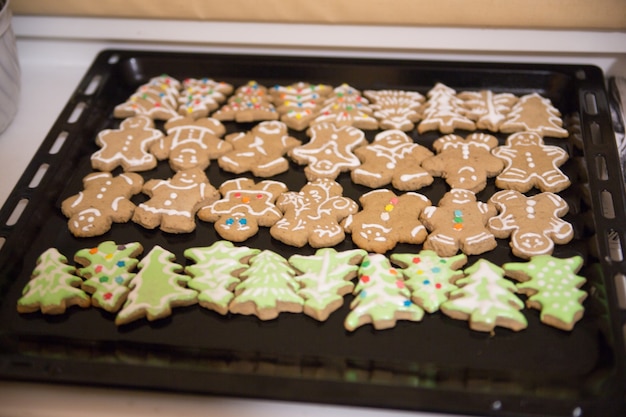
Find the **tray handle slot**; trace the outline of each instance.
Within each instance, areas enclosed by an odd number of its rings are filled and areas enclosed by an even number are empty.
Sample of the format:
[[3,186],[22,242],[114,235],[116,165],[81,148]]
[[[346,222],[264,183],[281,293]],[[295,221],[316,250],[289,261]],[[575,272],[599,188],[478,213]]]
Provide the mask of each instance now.
[[619,308],[626,311],[626,275],[621,273],[617,273],[614,278],[616,292]]
[[48,152],[50,155],[54,155],[58,153],[60,151],[64,144],[68,136],[68,132],[66,131],[62,131],[57,137],[56,139],[50,148]]
[[83,93],[84,95],[89,96],[93,95],[97,90],[100,85],[102,80],[102,76],[100,75],[95,75],[90,81]]
[[592,142],[595,145],[602,145],[603,143],[603,138],[600,125],[596,122],[594,121],[589,124],[589,131]]
[[46,163],[42,163],[39,167],[38,169],[33,176],[28,186],[31,189],[37,188],[44,176],[48,170],[49,166],[50,165]]
[[607,232],[608,253],[609,260],[618,263],[624,261],[623,247],[619,233],[612,229]]
[[67,120],[67,123],[71,124],[75,123],[79,120],[87,105],[85,102],[79,102],[74,108]]
[[15,225],[19,220],[27,206],[30,201],[26,198],[21,198],[15,206],[11,214],[8,218],[5,225],[10,227]]
[[596,173],[596,177],[600,180],[605,181],[609,179],[609,175],[607,165],[606,158],[602,155],[597,155],[595,158]]
[[610,191],[605,189],[600,192],[600,199],[602,212],[603,216],[607,219],[615,219],[615,210],[613,201],[613,197]]
[[591,92],[587,92],[584,96],[585,102],[585,110],[588,114],[593,115],[597,115],[598,113],[598,107],[596,98],[595,94]]

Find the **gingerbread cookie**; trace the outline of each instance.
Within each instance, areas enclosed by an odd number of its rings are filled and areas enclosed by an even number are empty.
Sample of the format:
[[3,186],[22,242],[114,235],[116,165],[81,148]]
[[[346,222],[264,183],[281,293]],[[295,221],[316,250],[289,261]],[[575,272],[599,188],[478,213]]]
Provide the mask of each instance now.
[[145,228],[152,229],[160,226],[161,231],[172,233],[186,233],[191,232],[196,228],[195,213],[202,207],[213,202],[219,198],[219,193],[209,182],[203,170],[198,168],[177,172],[171,179],[165,180],[152,179],[145,183],[142,191],[149,196],[149,200],[138,205],[131,219]]
[[22,313],[29,313],[40,311],[44,314],[64,314],[67,308],[76,305],[83,308],[89,307],[91,303],[90,298],[85,292],[80,289],[82,279],[75,275],[76,269],[67,264],[67,258],[58,252],[57,248],[49,248],[38,257],[37,264],[32,273],[30,281],[26,284],[22,292],[22,296],[17,300],[17,312]]
[[510,245],[514,255],[526,259],[536,255],[552,254],[555,244],[567,244],[575,235],[571,224],[561,219],[568,211],[569,207],[565,200],[553,193],[545,192],[528,197],[519,192],[511,190],[496,192],[489,200],[497,208],[499,215],[490,219],[488,225],[490,231],[498,238],[510,238]]
[[200,209],[198,216],[201,220],[214,222],[217,233],[223,238],[235,242],[242,242],[256,234],[259,226],[270,227],[276,223],[283,215],[275,205],[275,201],[281,193],[288,191],[287,187],[281,182],[266,180],[256,183],[252,180],[247,178],[237,178],[223,183],[219,189],[222,199]]
[[130,96],[126,102],[118,105],[114,108],[114,117],[121,118],[125,118],[140,115],[144,115],[154,120],[167,120],[177,115],[178,101],[180,93],[180,82],[174,78],[165,74],[160,76],[152,78],[146,83],[142,85]]
[[284,123],[277,121],[266,121],[258,124],[250,131],[230,134],[226,138],[226,142],[232,147],[232,151],[226,153],[218,159],[219,166],[226,171],[238,174],[248,171],[258,177],[270,177],[289,170],[289,161],[283,156],[291,149],[302,144],[299,140],[288,135],[288,129]]
[[378,119],[380,128],[385,130],[389,129],[405,131],[409,131],[414,129],[415,125],[421,118],[421,110],[425,97],[418,92],[398,90],[366,90],[362,94],[372,101],[371,108],[374,109],[374,117]]
[[358,206],[353,200],[342,196],[343,188],[333,180],[325,179],[319,179],[305,185],[300,192],[286,192],[280,195],[275,205],[283,212],[283,217],[270,228],[270,233],[274,238],[292,246],[301,247],[308,243],[314,248],[329,247],[341,243],[345,238],[344,228],[339,224],[345,217],[358,211]]
[[154,246],[143,258],[138,264],[139,270],[131,280],[129,286],[131,290],[122,308],[118,313],[115,320],[116,325],[123,325],[144,317],[149,321],[161,319],[171,315],[172,308],[192,305],[197,303],[198,292],[185,287],[190,278],[182,273],[183,267],[175,262],[175,255],[159,246]]
[[76,252],[74,256],[74,261],[83,267],[78,269],[78,275],[85,279],[82,283],[82,289],[91,295],[91,305],[113,313],[117,312],[125,301],[129,292],[128,283],[136,275],[132,272],[138,263],[137,257],[144,251],[142,245],[137,242],[118,244],[112,241],[101,242],[97,247],[82,249]]
[[296,272],[289,264],[287,260],[275,252],[265,250],[250,259],[250,267],[239,275],[243,281],[235,287],[235,296],[231,303],[229,309],[234,314],[255,315],[262,320],[271,320],[277,317],[281,312],[302,313],[304,301],[298,294],[299,285],[295,278]]
[[504,278],[504,270],[496,265],[484,259],[479,259],[475,264],[464,270],[466,277],[456,280],[455,284],[461,287],[449,293],[449,300],[442,303],[440,308],[443,313],[452,318],[460,320],[468,320],[471,329],[484,332],[493,332],[496,326],[506,327],[514,331],[519,331],[527,327],[527,321],[525,317],[520,311],[524,307],[524,303],[515,295],[517,291],[515,285],[510,281]]
[[207,117],[209,113],[217,109],[233,91],[233,85],[223,82],[219,82],[209,78],[196,79],[194,78],[188,78],[183,81],[183,90],[178,100],[179,104],[178,111],[179,115],[187,116],[195,119]]
[[410,137],[400,130],[389,130],[378,133],[371,144],[357,148],[354,152],[361,162],[360,166],[351,171],[351,177],[354,183],[364,185],[373,188],[379,188],[391,183],[394,188],[403,191],[412,191],[417,190],[432,183],[434,178],[422,167],[422,162],[434,154],[425,147],[415,143]]
[[271,97],[267,92],[267,88],[254,81],[250,81],[245,85],[237,88],[234,95],[229,98],[227,103],[215,112],[212,117],[221,121],[234,121],[242,123],[266,120],[277,120],[279,115],[271,101]]
[[344,295],[352,292],[354,285],[351,281],[357,274],[360,262],[367,253],[361,249],[338,252],[331,248],[324,248],[316,251],[314,255],[309,256],[297,255],[292,256],[287,260],[299,273],[295,278],[300,285],[298,293],[304,300],[303,312],[319,321],[325,321],[330,315],[344,304]]
[[564,330],[571,331],[576,323],[582,318],[585,310],[582,304],[588,294],[580,289],[586,282],[585,278],[577,274],[583,264],[583,258],[579,256],[562,259],[547,255],[539,255],[531,258],[529,262],[519,263],[507,263],[503,265],[506,275],[519,281],[517,288],[519,292],[529,295],[526,303],[528,307],[540,310],[540,320],[546,324]]
[[300,165],[306,165],[304,172],[307,180],[312,181],[321,178],[336,179],[340,173],[356,168],[360,165],[360,161],[352,151],[357,147],[367,143],[363,131],[351,126],[338,127],[332,124],[321,123],[310,126],[308,133],[311,137],[310,141],[289,151],[289,156]]
[[344,322],[345,329],[352,331],[363,325],[370,323],[378,330],[395,327],[397,320],[421,321],[425,312],[411,301],[410,291],[406,286],[401,272],[391,266],[388,259],[383,255],[377,253],[365,256],[358,271],[359,280],[354,290],[355,297],[350,306],[351,310]]
[[422,120],[418,126],[418,132],[423,133],[434,130],[438,130],[443,134],[451,133],[456,129],[468,130],[472,131],[476,129],[475,123],[465,115],[467,111],[464,106],[464,102],[456,96],[456,91],[442,83],[437,83],[427,94],[428,100],[422,108]]
[[347,217],[342,224],[347,232],[352,234],[352,240],[360,248],[371,252],[382,253],[392,249],[399,243],[421,244],[427,236],[426,229],[419,219],[421,211],[426,207],[430,206],[431,202],[423,195],[412,192],[408,192],[399,196],[387,189],[379,189],[364,194],[359,200],[363,210]]
[[570,180],[559,168],[568,158],[568,153],[561,147],[545,145],[540,135],[534,132],[520,132],[510,135],[507,139],[505,145],[497,147],[492,151],[493,155],[503,160],[506,165],[502,173],[497,176],[495,184],[498,188],[515,190],[524,193],[535,187],[541,191],[558,192],[570,186]]
[[560,138],[566,138],[569,134],[567,130],[562,127],[563,123],[560,112],[554,107],[549,99],[543,97],[536,93],[532,93],[522,97],[517,101],[500,126],[500,131],[504,133],[525,132],[534,132],[543,137],[548,136]]
[[143,178],[137,173],[125,173],[115,176],[107,172],[98,172],[87,175],[83,180],[84,190],[64,200],[61,205],[61,209],[64,215],[69,218],[68,227],[71,233],[77,237],[89,237],[102,235],[110,230],[112,223],[124,223],[131,219],[136,206],[129,199],[140,192],[143,184]]
[[116,167],[121,166],[123,170],[136,172],[149,170],[155,168],[157,164],[157,158],[149,152],[150,147],[162,138],[163,134],[158,129],[154,129],[154,122],[149,118],[143,115],[129,118],[122,121],[119,129],[106,129],[97,134],[96,143],[102,148],[91,155],[91,164],[94,169],[105,171],[113,171]]
[[210,160],[221,156],[232,149],[231,145],[221,139],[226,130],[220,121],[210,118],[202,118],[195,120],[190,117],[175,117],[165,123],[166,136],[162,138],[150,147],[150,152],[160,160],[169,159],[170,168],[177,171],[195,168],[206,169],[210,164]]
[[322,84],[313,84],[302,82],[298,82],[287,86],[277,85],[270,89],[270,93],[273,98],[273,102],[280,116],[280,120],[289,127],[295,130],[303,130],[307,128],[312,120],[318,116],[321,106],[326,97],[333,92],[332,87]]
[[247,269],[250,258],[258,254],[261,250],[244,247],[237,247],[227,241],[218,241],[208,247],[189,248],[184,251],[184,256],[195,263],[186,267],[185,271],[192,279],[187,283],[188,287],[198,291],[198,303],[203,307],[217,312],[223,315],[227,314],[229,310],[228,306],[234,297],[234,289],[240,281],[239,275]]
[[490,151],[498,145],[497,137],[480,133],[473,133],[464,139],[454,134],[443,136],[436,140],[433,145],[437,155],[422,161],[422,167],[432,175],[443,177],[452,188],[466,189],[475,192],[483,190],[486,186],[488,177],[493,177],[500,173],[504,167],[502,160],[492,155]]
[[440,257],[436,252],[429,250],[423,250],[416,254],[397,253],[391,254],[391,261],[400,266],[404,276],[406,285],[411,291],[411,300],[427,312],[433,313],[439,310],[440,305],[447,300],[450,292],[459,288],[453,283],[464,276],[463,270],[458,270],[467,263],[467,255],[461,254],[450,257]]
[[494,235],[486,228],[489,219],[497,214],[493,205],[477,201],[474,193],[468,190],[452,189],[441,198],[437,206],[431,206],[424,208],[420,217],[423,223],[430,232],[424,244],[424,248],[433,250],[440,256],[448,257],[456,254],[459,250],[468,255],[480,254],[494,249],[497,245]]
[[497,133],[501,125],[511,110],[512,106],[516,103],[518,99],[515,95],[508,93],[495,93],[490,90],[482,90],[480,91],[468,91],[460,93],[456,96],[464,101],[464,107],[468,109],[466,113],[467,117],[475,122],[478,129],[484,129]]
[[341,127],[351,126],[359,129],[372,130],[378,128],[378,121],[373,116],[373,110],[370,106],[368,100],[362,96],[360,91],[347,84],[343,84],[335,88],[333,93],[325,102],[317,117],[311,122],[311,126],[321,123],[325,124],[329,123]]

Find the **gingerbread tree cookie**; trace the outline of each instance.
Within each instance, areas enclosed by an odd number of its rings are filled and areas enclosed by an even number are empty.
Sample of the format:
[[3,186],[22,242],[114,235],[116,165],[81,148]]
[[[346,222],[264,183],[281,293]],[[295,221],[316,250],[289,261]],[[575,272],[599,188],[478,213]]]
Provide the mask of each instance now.
[[289,127],[295,130],[303,130],[308,127],[310,122],[318,115],[324,101],[327,96],[334,92],[331,86],[321,84],[313,84],[302,82],[298,82],[286,86],[278,85],[269,90],[273,98],[273,102],[280,116],[280,120]]
[[410,191],[417,190],[432,183],[434,178],[422,167],[422,162],[434,154],[425,147],[415,143],[410,137],[400,130],[387,130],[377,134],[371,144],[357,148],[354,152],[363,164],[351,171],[351,177],[353,182],[373,188],[379,188],[391,183],[394,188],[403,191]]
[[371,108],[374,109],[374,117],[379,121],[380,129],[389,129],[405,131],[410,131],[415,127],[415,123],[421,119],[421,108],[425,98],[418,92],[398,90],[367,90],[362,94],[372,101]]
[[344,228],[339,224],[345,217],[358,211],[358,205],[352,200],[342,195],[344,189],[336,182],[325,178],[308,183],[298,192],[286,192],[280,195],[275,205],[283,212],[283,217],[274,224],[270,230],[272,237],[292,246],[301,247],[308,243],[314,248],[329,247],[339,244],[345,239]]
[[236,247],[229,241],[218,241],[208,247],[187,248],[184,253],[185,257],[195,262],[194,264],[186,267],[185,272],[192,277],[187,286],[199,292],[198,301],[201,306],[224,315],[228,313],[228,307],[234,296],[233,290],[240,281],[239,275],[249,267],[248,263],[250,258],[258,254],[261,250],[244,247]]
[[125,173],[115,176],[107,172],[98,172],[87,175],[83,180],[84,190],[62,201],[61,209],[64,215],[69,218],[68,227],[71,233],[77,237],[89,237],[102,235],[110,230],[112,223],[121,223],[129,221],[135,211],[135,205],[129,199],[140,192],[143,184],[143,178],[135,173]]
[[500,126],[500,131],[504,133],[510,133],[527,131],[536,133],[542,137],[548,136],[565,138],[569,135],[568,131],[562,127],[563,124],[560,112],[554,107],[549,99],[543,97],[536,93],[531,93],[520,98]]
[[514,255],[526,259],[536,255],[551,254],[554,248],[554,244],[567,244],[575,235],[571,224],[561,219],[568,211],[568,206],[565,200],[556,194],[547,192],[528,197],[517,191],[507,190],[498,192],[490,198],[490,202],[498,208],[499,215],[490,219],[488,225],[490,231],[498,238],[511,238],[510,246]]
[[118,244],[112,241],[106,241],[101,243],[96,247],[78,250],[74,256],[74,260],[83,267],[78,269],[78,275],[86,279],[82,284],[82,289],[91,295],[91,302],[93,306],[101,308],[109,312],[117,312],[125,301],[129,292],[128,283],[136,275],[132,272],[138,263],[137,257],[144,251],[142,245],[137,242]]
[[105,171],[112,171],[120,165],[124,171],[130,171],[134,172],[145,171],[155,168],[157,164],[157,158],[149,152],[150,147],[162,138],[163,134],[158,129],[154,129],[154,122],[146,116],[136,116],[123,120],[119,129],[106,129],[97,134],[96,143],[102,148],[91,155],[91,164],[94,169]]
[[378,254],[371,254],[364,258],[358,271],[359,280],[354,290],[355,297],[350,306],[351,310],[344,321],[344,325],[347,330],[352,331],[363,325],[370,323],[378,330],[395,327],[397,320],[421,321],[425,312],[411,301],[410,291],[406,286],[401,272],[391,266],[388,259],[384,255]]
[[219,107],[233,91],[233,85],[223,82],[219,82],[209,78],[204,78],[198,79],[192,78],[188,78],[183,81],[183,90],[178,100],[179,104],[178,111],[179,115],[188,116],[194,119],[207,117],[211,112]]
[[460,254],[450,257],[440,257],[436,252],[429,250],[423,250],[416,254],[396,253],[391,255],[392,262],[401,266],[401,270],[406,278],[405,284],[411,291],[411,299],[427,312],[432,313],[436,312],[444,301],[448,300],[449,293],[458,288],[453,282],[464,276],[463,270],[459,270],[467,261],[467,256]]
[[58,252],[57,248],[49,248],[39,256],[30,280],[25,286],[20,297],[17,302],[17,311],[21,313],[29,313],[39,311],[44,314],[63,314],[68,307],[75,305],[84,308],[89,307],[91,303],[90,298],[85,292],[80,289],[82,279],[75,275],[76,268],[67,264],[67,258]]
[[515,331],[521,330],[527,327],[527,321],[525,317],[520,311],[524,306],[523,302],[515,295],[517,291],[514,283],[504,278],[504,270],[496,265],[484,259],[480,259],[470,267],[463,271],[467,276],[456,281],[456,283],[460,288],[451,292],[449,296],[449,300],[442,303],[440,308],[442,312],[452,318],[462,320],[468,320],[471,329],[484,332],[492,332],[496,326],[505,327]]
[[182,273],[183,267],[175,262],[175,255],[159,246],[154,246],[139,263],[139,271],[130,281],[129,286],[131,290],[122,308],[118,313],[115,320],[116,325],[122,325],[144,317],[151,322],[171,315],[172,308],[192,305],[197,303],[198,292],[185,288],[190,278]]
[[392,249],[399,243],[421,244],[427,236],[427,230],[419,219],[421,211],[426,207],[430,206],[431,202],[423,195],[412,192],[408,192],[399,196],[387,189],[377,189],[363,195],[359,200],[362,207],[361,211],[353,215],[348,216],[342,223],[346,231],[352,234],[352,240],[360,248],[371,252],[382,253]]
[[477,201],[474,193],[468,190],[454,189],[443,195],[437,206],[429,206],[424,209],[420,218],[423,223],[430,232],[424,244],[424,248],[434,250],[439,256],[448,257],[455,255],[459,250],[468,255],[480,254],[494,249],[497,245],[494,235],[486,228],[489,219],[497,213],[493,205]]
[[174,78],[164,74],[150,79],[148,82],[140,86],[129,98],[126,102],[118,105],[114,108],[114,116],[118,118],[125,118],[140,115],[144,115],[154,120],[167,120],[177,115],[178,100],[180,93],[180,82]]
[[246,85],[238,87],[234,95],[229,98],[227,103],[215,112],[212,117],[221,121],[235,121],[241,123],[251,122],[265,120],[277,120],[279,115],[271,101],[273,100],[268,93],[266,87],[259,84],[255,81],[249,81]]
[[479,91],[469,91],[460,93],[456,96],[464,101],[464,105],[468,110],[465,115],[476,122],[476,127],[494,132],[498,132],[500,126],[503,122],[510,111],[512,106],[516,103],[518,99],[515,95],[508,93],[495,93],[490,90],[483,90]]
[[235,287],[235,297],[232,301],[229,308],[232,313],[248,315],[255,315],[262,320],[270,320],[276,318],[281,312],[302,313],[304,301],[298,294],[299,285],[295,279],[296,272],[289,264],[287,260],[275,252],[264,250],[250,260],[250,267],[240,275],[243,281]]
[[330,247],[317,250],[312,256],[294,255],[289,258],[289,263],[301,273],[295,277],[301,287],[297,293],[304,299],[304,313],[320,321],[325,321],[331,313],[340,308],[344,301],[344,295],[352,292],[354,285],[350,280],[356,276],[361,260],[368,254],[360,249],[338,252]]
[[195,120],[190,117],[176,117],[165,123],[167,135],[151,146],[149,151],[160,160],[169,159],[169,163],[172,169],[177,171],[195,168],[205,169],[210,165],[210,160],[219,157],[232,149],[231,145],[220,138],[225,133],[225,129],[221,122],[211,118],[202,118]]
[[306,178],[310,181],[322,178],[336,179],[340,173],[356,168],[360,165],[360,161],[353,152],[355,148],[366,143],[365,135],[361,130],[350,126],[338,127],[332,124],[320,123],[310,127],[308,133],[311,137],[310,141],[289,151],[289,156],[300,165],[306,165],[304,171]]
[[568,153],[561,147],[545,145],[540,135],[534,132],[520,132],[510,135],[507,139],[505,145],[495,148],[492,153],[505,162],[505,168],[496,178],[496,186],[503,189],[509,189],[521,192],[526,192],[535,187],[542,191],[559,192],[570,186],[570,180],[559,168],[568,158]]
[[287,187],[281,182],[266,180],[256,183],[252,179],[238,178],[223,183],[219,190],[222,195],[221,199],[200,209],[198,216],[201,220],[214,222],[217,233],[223,238],[235,242],[242,242],[256,234],[259,226],[270,227],[276,223],[283,215],[275,205],[275,201],[281,193],[288,191]]
[[484,189],[487,183],[487,178],[495,176],[501,172],[504,167],[502,160],[491,155],[491,150],[499,144],[496,137],[480,133],[474,133],[465,138],[452,134],[441,137],[434,142],[433,146],[438,155],[425,159],[422,163],[422,167],[432,175],[443,177],[452,188],[466,189],[474,192],[478,192]]
[[585,278],[577,274],[583,264],[583,258],[579,256],[562,259],[547,255],[539,255],[531,258],[529,262],[521,263],[507,263],[503,265],[506,275],[520,281],[517,285],[518,291],[529,296],[526,302],[527,306],[541,311],[540,318],[543,323],[564,330],[570,331],[583,316],[584,310],[582,303],[587,298],[587,293],[580,289],[586,282]]
[[149,200],[138,205],[133,215],[132,220],[146,228],[153,229],[160,226],[161,231],[172,233],[186,233],[191,232],[196,228],[195,214],[202,207],[213,202],[219,198],[219,192],[210,184],[206,175],[202,169],[195,168],[177,172],[171,179],[165,180],[151,179],[144,185],[143,192],[149,196]]
[[226,138],[226,142],[233,148],[218,159],[219,166],[226,171],[238,174],[249,171],[258,177],[270,177],[289,170],[289,161],[283,156],[291,149],[302,144],[299,140],[288,135],[288,127],[281,121],[266,121],[258,124],[250,131],[230,134]]
[[474,122],[465,115],[466,111],[463,100],[457,97],[455,90],[441,83],[437,83],[427,94],[428,100],[422,108],[422,120],[418,126],[418,132],[421,133],[434,130],[438,130],[442,133],[451,133],[456,129],[471,130],[475,130],[476,126]]
[[335,88],[333,93],[324,103],[323,108],[319,111],[319,115],[311,122],[311,125],[322,123],[330,123],[340,127],[344,127],[351,126],[362,129],[369,130],[378,128],[378,121],[373,116],[373,110],[370,106],[368,100],[362,96],[360,91],[347,84],[343,84]]

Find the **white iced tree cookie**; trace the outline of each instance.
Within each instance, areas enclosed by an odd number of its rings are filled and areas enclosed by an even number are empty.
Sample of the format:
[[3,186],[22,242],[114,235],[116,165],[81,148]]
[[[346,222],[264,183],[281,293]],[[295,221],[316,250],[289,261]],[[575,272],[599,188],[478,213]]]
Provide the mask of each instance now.
[[422,120],[418,125],[418,132],[423,133],[434,130],[438,130],[442,133],[452,133],[455,129],[472,130],[476,129],[475,123],[465,115],[467,111],[464,106],[463,100],[457,97],[455,90],[441,83],[437,83],[427,94],[428,99],[422,108]]
[[525,132],[534,132],[543,137],[547,136],[564,138],[569,136],[568,131],[562,127],[563,123],[560,112],[554,107],[549,99],[541,96],[536,93],[531,93],[520,98],[512,108],[505,119],[500,126],[500,131],[504,133]]

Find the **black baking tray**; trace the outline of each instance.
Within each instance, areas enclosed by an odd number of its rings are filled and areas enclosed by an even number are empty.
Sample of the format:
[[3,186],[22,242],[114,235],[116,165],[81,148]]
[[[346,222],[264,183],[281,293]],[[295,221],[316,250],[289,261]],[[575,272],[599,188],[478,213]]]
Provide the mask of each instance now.
[[[566,65],[442,62],[348,58],[221,55],[115,50],[106,50],[96,57],[0,212],[0,374],[3,378],[159,389],[229,395],[481,415],[624,416],[624,302],[626,209],[625,196],[601,69],[592,66]],[[119,127],[120,120],[113,118],[113,107],[122,102],[141,84],[164,72],[178,79],[208,77],[238,86],[253,80],[267,86],[304,81],[337,86],[345,82],[358,89],[405,89],[425,93],[439,81],[459,91],[486,89],[520,95],[536,92],[550,99],[562,113],[571,138],[546,140],[568,150],[571,159],[562,167],[574,185],[560,193],[571,207],[566,218],[576,229],[573,243],[555,248],[555,256],[583,255],[586,263],[580,274],[587,278],[584,318],[569,333],[540,324],[538,311],[523,309],[529,328],[518,333],[499,328],[492,335],[471,331],[465,321],[453,320],[439,313],[427,314],[421,323],[399,322],[395,328],[376,332],[369,324],[349,333],[342,327],[352,296],[348,295],[343,307],[322,324],[302,314],[283,313],[275,320],[263,322],[252,316],[220,315],[196,306],[175,309],[171,317],[155,322],[142,320],[117,328],[111,315],[99,309],[72,308],[60,316],[16,313],[16,303],[40,253],[53,246],[70,259],[76,251],[110,239],[120,243],[140,240],[146,252],[157,244],[173,252],[181,265],[187,263],[182,253],[187,247],[207,246],[219,239],[211,224],[199,221],[194,233],[176,235],[145,229],[133,223],[114,224],[110,232],[97,238],[73,238],[59,207],[62,200],[80,191],[82,177],[91,172],[89,157],[97,148],[94,141],[99,130]],[[266,228],[243,244],[252,247],[274,250],[286,256],[296,253],[313,254],[312,247],[293,248],[272,240]],[[273,177],[297,191],[306,182],[302,168],[292,164],[288,173]],[[501,240],[495,250],[480,256],[499,264],[519,260],[512,256],[507,241]],[[351,183],[348,173],[338,177],[347,195],[355,200],[368,189]],[[436,202],[448,188],[440,178],[420,192]],[[236,176],[222,171],[214,161],[206,171],[214,186]],[[168,178],[173,174],[165,161],[154,170],[142,174],[146,178]],[[429,147],[440,133],[421,134],[410,132],[415,141]],[[225,123],[228,132],[249,130],[254,124]],[[492,178],[478,198],[484,202],[496,190]],[[421,245],[399,245],[393,252],[419,252]],[[335,248],[341,250],[353,248],[350,238]],[[307,140],[302,132],[289,131],[294,136]],[[369,141],[378,132],[366,131]],[[133,201],[139,202],[146,197],[138,194]],[[468,266],[480,258],[471,255]],[[506,136],[497,135],[502,144]]]

